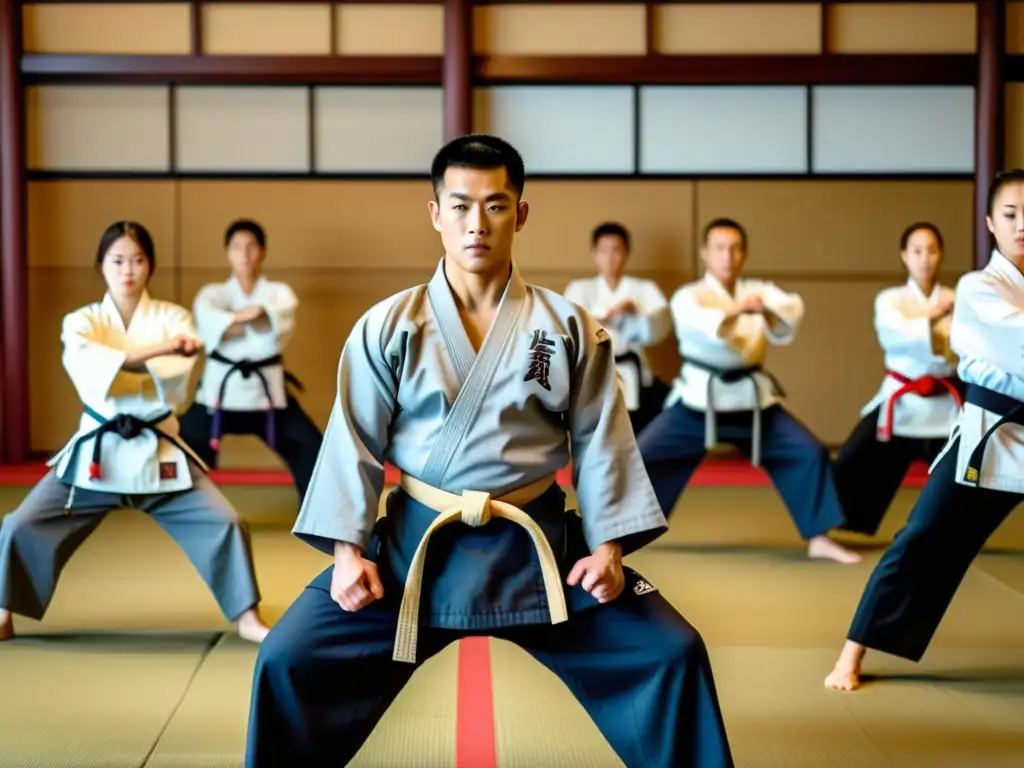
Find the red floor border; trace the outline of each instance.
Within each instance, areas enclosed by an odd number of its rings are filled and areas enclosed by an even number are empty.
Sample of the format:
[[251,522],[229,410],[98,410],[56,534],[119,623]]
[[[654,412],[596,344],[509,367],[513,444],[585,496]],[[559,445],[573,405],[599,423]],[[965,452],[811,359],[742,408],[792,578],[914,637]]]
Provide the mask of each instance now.
[[[747,460],[731,458],[713,458],[705,461],[695,473],[689,485],[711,487],[766,487],[771,485],[771,481],[762,469],[753,467]],[[238,485],[287,486],[292,484],[292,479],[288,471],[273,469],[227,469],[212,471],[211,478],[216,484],[226,486]],[[48,470],[42,462],[0,466],[0,486],[31,486],[40,480]],[[927,465],[923,463],[913,465],[904,480],[904,487],[921,488],[927,479]],[[386,483],[395,485],[399,476],[398,470],[388,464],[386,468]],[[571,473],[568,467],[559,472],[557,478],[560,485],[571,486]]]

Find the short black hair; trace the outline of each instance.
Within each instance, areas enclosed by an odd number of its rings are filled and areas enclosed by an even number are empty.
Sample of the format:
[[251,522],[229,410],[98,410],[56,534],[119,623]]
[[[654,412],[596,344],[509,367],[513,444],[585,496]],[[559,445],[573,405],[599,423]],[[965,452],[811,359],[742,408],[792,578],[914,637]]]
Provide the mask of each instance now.
[[906,250],[910,237],[916,232],[920,230],[930,231],[937,240],[940,250],[944,248],[944,241],[938,226],[930,222],[924,221],[911,223],[903,232],[900,241],[900,247],[901,251]]
[[113,223],[107,227],[100,237],[95,263],[97,268],[101,269],[105,256],[115,242],[123,237],[128,237],[140,248],[149,265],[150,277],[155,270],[155,247],[151,235],[143,225],[134,221],[126,220]]
[[488,169],[505,168],[510,184],[515,191],[518,199],[522,197],[525,182],[525,169],[521,155],[511,144],[499,138],[484,134],[467,134],[445,144],[436,154],[431,165],[431,178],[436,198],[439,198],[446,171],[452,167]]
[[227,247],[235,235],[240,232],[245,232],[251,234],[262,250],[266,248],[266,238],[264,230],[258,222],[250,219],[239,219],[230,224],[226,230],[224,238],[224,246]]
[[607,236],[613,236],[618,237],[622,240],[627,252],[630,250],[630,234],[625,226],[616,222],[606,222],[597,226],[593,231],[591,237],[591,246],[595,248],[601,238]]
[[702,242],[706,245],[709,234],[712,230],[722,228],[735,230],[740,236],[741,244],[744,249],[747,247],[747,236],[744,228],[736,221],[732,219],[724,217],[719,217],[711,221],[705,225],[702,235]]
[[987,201],[987,211],[989,216],[993,215],[993,208],[995,199],[1002,187],[1012,183],[1024,183],[1024,170],[1019,168],[998,173],[990,184]]

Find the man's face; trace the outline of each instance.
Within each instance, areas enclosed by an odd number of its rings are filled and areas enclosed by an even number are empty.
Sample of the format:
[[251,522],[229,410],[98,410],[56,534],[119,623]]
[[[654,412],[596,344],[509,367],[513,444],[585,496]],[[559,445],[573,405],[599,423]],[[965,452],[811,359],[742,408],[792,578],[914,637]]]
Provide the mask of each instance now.
[[629,253],[624,241],[619,235],[602,235],[598,240],[593,249],[595,261],[599,271],[606,279],[617,280],[621,277],[625,269]]
[[506,168],[491,169],[452,167],[447,170],[437,201],[431,201],[428,206],[433,226],[440,233],[446,255],[452,258],[462,270],[472,273],[486,273],[509,268],[514,237],[524,226],[528,212],[528,204],[517,200],[516,191],[510,186]]
[[708,232],[706,241],[701,253],[708,272],[725,285],[730,285],[738,278],[746,258],[745,249],[741,234],[736,230],[730,227],[715,227]]

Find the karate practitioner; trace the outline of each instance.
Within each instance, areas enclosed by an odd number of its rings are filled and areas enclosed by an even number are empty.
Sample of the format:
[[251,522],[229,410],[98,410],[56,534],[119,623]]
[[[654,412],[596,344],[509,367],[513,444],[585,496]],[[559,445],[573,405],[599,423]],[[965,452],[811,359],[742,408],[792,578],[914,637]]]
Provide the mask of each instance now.
[[154,245],[147,230],[135,222],[119,222],[109,226],[100,239],[96,262],[108,289],[102,300],[69,313],[62,322],[63,364],[84,406],[77,433],[48,464],[52,468],[15,511],[0,520],[0,640],[13,636],[12,613],[42,620],[67,561],[113,508],[136,508],[151,516],[180,545],[213,593],[227,620],[237,621],[241,637],[259,643],[267,633],[257,608],[260,596],[254,572],[247,525],[205,474],[205,467],[179,439],[176,409],[186,402],[196,353],[200,348],[189,311],[179,306],[150,298],[146,287],[155,267]]
[[937,277],[943,254],[943,239],[937,226],[923,221],[909,226],[901,236],[901,257],[909,272],[907,284],[882,290],[875,299],[874,324],[885,358],[886,375],[876,396],[861,411],[862,419],[849,436],[832,466],[846,520],[843,529],[873,536],[914,460],[934,462],[956,420],[962,400],[954,353],[950,350],[949,333],[955,293],[953,288],[940,285]]
[[670,304],[683,363],[663,411],[638,438],[639,447],[663,511],[668,516],[707,451],[720,442],[734,445],[766,470],[781,495],[803,539],[808,541],[809,555],[848,564],[859,562],[860,556],[830,539],[827,533],[845,521],[832,476],[830,458],[825,447],[781,406],[785,394],[774,377],[762,370],[768,344],[783,345],[793,342],[805,311],[800,295],[785,292],[771,282],[740,277],[747,255],[745,230],[731,219],[715,219],[705,227],[701,255],[707,270],[704,277],[677,290]]
[[[706,646],[699,635],[648,582],[622,564],[622,557],[661,535],[667,526],[642,466],[621,394],[608,335],[589,315],[560,295],[525,283],[512,259],[513,238],[526,222],[523,160],[509,144],[490,136],[465,136],[442,147],[431,166],[435,195],[428,212],[446,250],[429,284],[407,289],[374,306],[359,319],[341,352],[336,400],[314,477],[293,532],[335,561],[311,582],[272,630],[256,660],[246,762],[250,768],[344,766],[352,759],[416,669],[450,643],[468,635],[491,635],[517,643],[561,678],[581,702],[626,766],[732,766]],[[569,461],[570,448],[581,515],[567,513],[555,473]],[[402,470],[401,484],[387,497],[386,516],[377,521],[386,460]]]
[[654,375],[645,357],[645,347],[658,344],[668,336],[673,327],[667,300],[655,281],[626,275],[625,271],[630,252],[630,236],[625,227],[617,223],[603,223],[592,232],[591,242],[594,259],[599,271],[596,277],[571,281],[563,293],[566,298],[582,307],[604,327],[610,336],[617,368],[622,382],[626,405],[635,434],[639,434],[648,423],[660,413],[669,391],[668,386]]
[[862,661],[868,647],[916,662],[921,659],[969,567],[993,532],[1024,497],[1024,357],[1021,353],[1024,321],[1024,169],[998,174],[989,189],[987,224],[998,245],[986,268],[966,274],[958,282],[950,332],[950,346],[959,357],[958,374],[967,387],[962,411],[907,521],[879,562],[867,584],[840,657],[825,682],[827,688],[848,691],[859,687]]
[[289,382],[301,389],[300,383],[283,368],[282,352],[293,336],[298,300],[288,284],[268,280],[263,274],[266,240],[263,228],[252,220],[238,220],[228,227],[224,240],[233,276],[226,282],[207,285],[200,290],[194,302],[196,325],[205,348],[209,350],[195,402],[181,419],[181,437],[209,466],[216,466],[222,434],[257,435],[284,460],[292,474],[301,499],[306,493],[323,435],[285,386]]

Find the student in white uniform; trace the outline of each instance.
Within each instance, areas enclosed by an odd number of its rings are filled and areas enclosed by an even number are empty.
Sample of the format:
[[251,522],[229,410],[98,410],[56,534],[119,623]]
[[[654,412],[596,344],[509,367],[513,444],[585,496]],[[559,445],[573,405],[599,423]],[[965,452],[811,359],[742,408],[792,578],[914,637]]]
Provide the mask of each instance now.
[[188,310],[150,297],[146,288],[156,262],[151,235],[137,222],[111,224],[101,237],[96,262],[108,289],[102,300],[66,315],[62,327],[63,364],[83,404],[78,432],[48,464],[52,468],[15,510],[0,521],[0,640],[14,636],[12,613],[42,620],[67,561],[113,508],[136,508],[150,516],[180,545],[213,593],[225,617],[237,623],[241,637],[259,643],[268,631],[258,612],[259,597],[247,525],[205,474],[205,467],[179,439],[176,410],[187,401],[190,377],[200,345]]
[[1017,169],[997,175],[988,192],[987,223],[997,246],[985,268],[965,274],[958,283],[950,333],[951,348],[959,356],[958,373],[966,388],[963,409],[904,528],[900,530],[874,570],[865,589],[839,659],[824,683],[830,689],[849,691],[859,687],[864,654],[870,648],[913,661],[920,661],[973,560],[1001,523],[1024,498],[1024,266],[1024,170]]
[[668,515],[708,450],[720,442],[733,445],[751,457],[755,466],[763,466],[779,491],[803,539],[808,542],[809,555],[848,564],[859,562],[861,557],[832,540],[827,533],[846,522],[835,487],[829,453],[817,438],[782,407],[784,392],[774,377],[762,370],[768,346],[792,344],[805,312],[801,296],[783,291],[773,283],[740,276],[747,257],[747,235],[739,223],[725,218],[712,221],[704,229],[701,255],[707,271],[704,277],[677,290],[670,304],[683,363],[664,410],[638,438],[640,449],[663,511]]
[[615,353],[616,366],[622,381],[626,404],[635,433],[639,434],[648,423],[660,413],[668,393],[668,386],[654,375],[645,357],[645,348],[660,343],[672,332],[672,322],[667,300],[655,281],[625,275],[630,249],[630,234],[622,224],[609,222],[599,225],[592,233],[591,246],[599,274],[595,277],[571,281],[563,292],[565,297],[588,311],[609,333]]
[[[568,685],[626,767],[730,768],[733,764],[706,646],[697,632],[651,584],[622,564],[622,557],[662,535],[667,527],[637,452],[607,334],[586,312],[557,293],[525,283],[512,258],[513,239],[527,221],[523,161],[515,149],[493,136],[466,136],[444,146],[431,165],[435,196],[428,208],[445,250],[428,284],[411,287],[374,305],[357,322],[340,353],[337,396],[314,477],[293,533],[334,560],[302,593],[271,631],[256,660],[245,765],[254,768],[347,766],[419,666],[460,637],[491,634],[521,646]],[[553,478],[571,456],[580,514],[565,509],[565,493]],[[386,461],[401,469],[402,480],[386,499],[386,516],[378,517]]]
[[909,226],[900,237],[901,256],[910,276],[905,285],[883,289],[875,299],[874,325],[884,356],[886,375],[877,394],[861,411],[862,419],[849,436],[833,464],[836,485],[846,517],[843,529],[874,536],[913,461],[934,462],[956,420],[962,401],[962,385],[956,375],[956,358],[950,347],[949,337],[955,290],[937,282],[943,254],[943,238],[936,225],[922,221]]
[[256,435],[282,458],[291,472],[301,500],[306,494],[323,435],[287,388],[287,383],[302,389],[297,379],[285,370],[282,353],[294,334],[298,298],[286,283],[268,280],[262,273],[267,244],[264,230],[256,221],[240,220],[229,225],[224,238],[232,276],[228,281],[203,286],[193,303],[197,327],[208,354],[194,404],[181,419],[181,435],[188,445],[210,466],[216,466],[222,434]]

